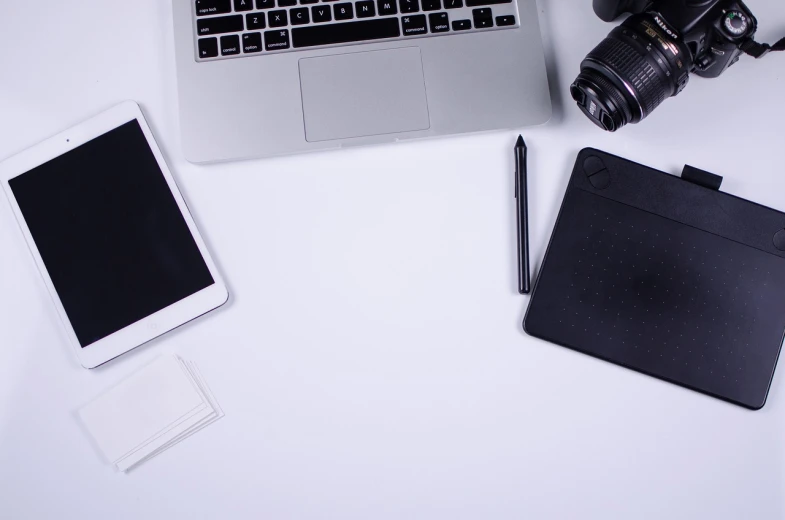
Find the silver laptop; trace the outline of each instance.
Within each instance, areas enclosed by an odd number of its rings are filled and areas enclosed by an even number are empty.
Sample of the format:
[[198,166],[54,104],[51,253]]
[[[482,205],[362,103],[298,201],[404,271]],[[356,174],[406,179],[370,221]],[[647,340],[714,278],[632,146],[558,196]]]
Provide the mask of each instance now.
[[291,0],[172,0],[182,139],[186,159],[199,163],[288,154],[418,138],[527,126],[546,122],[552,112],[535,0]]

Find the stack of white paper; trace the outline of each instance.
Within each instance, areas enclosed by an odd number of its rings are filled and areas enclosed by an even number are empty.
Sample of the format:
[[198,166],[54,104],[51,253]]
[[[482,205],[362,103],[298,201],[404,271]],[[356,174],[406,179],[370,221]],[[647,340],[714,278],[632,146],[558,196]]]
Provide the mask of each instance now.
[[176,356],[168,355],[160,358],[125,380],[80,410],[79,416],[104,456],[120,470],[125,471],[155,456],[221,417],[223,413],[195,365]]

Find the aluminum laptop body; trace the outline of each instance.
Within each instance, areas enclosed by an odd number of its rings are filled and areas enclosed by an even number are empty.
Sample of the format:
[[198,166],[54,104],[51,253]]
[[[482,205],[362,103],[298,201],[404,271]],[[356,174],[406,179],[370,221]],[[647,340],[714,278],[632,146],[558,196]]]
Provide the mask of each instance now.
[[514,128],[544,123],[550,118],[551,104],[535,0],[363,0],[355,2],[312,0],[172,0],[182,142],[187,160],[198,163],[245,159],[452,134]]

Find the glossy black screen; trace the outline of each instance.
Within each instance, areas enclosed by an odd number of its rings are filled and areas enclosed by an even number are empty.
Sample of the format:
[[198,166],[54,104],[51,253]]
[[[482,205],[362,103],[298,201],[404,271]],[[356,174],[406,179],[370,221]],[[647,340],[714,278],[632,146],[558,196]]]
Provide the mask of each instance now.
[[213,284],[213,279],[137,121],[133,120],[11,180],[10,186],[81,346],[85,347]]

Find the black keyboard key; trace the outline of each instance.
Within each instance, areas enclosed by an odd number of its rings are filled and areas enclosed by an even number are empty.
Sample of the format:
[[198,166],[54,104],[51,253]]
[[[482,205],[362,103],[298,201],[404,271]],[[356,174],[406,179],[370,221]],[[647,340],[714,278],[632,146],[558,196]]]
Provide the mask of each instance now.
[[277,30],[275,31],[267,31],[264,33],[265,49],[269,51],[288,49],[290,45],[289,38],[289,30]]
[[231,13],[231,0],[196,0],[196,10],[197,16],[202,16],[218,14]]
[[352,19],[354,16],[353,11],[353,7],[351,3],[341,3],[334,5],[334,16],[335,20],[341,20]]
[[300,0],[300,4],[302,5],[313,4],[319,3],[319,0]]
[[509,3],[513,0],[466,0],[466,7],[473,7],[491,5]]
[[513,15],[507,15],[505,16],[497,16],[496,19],[496,25],[499,26],[508,26],[515,25],[515,19]]
[[218,43],[217,38],[213,37],[214,38],[208,38],[198,39],[199,58],[212,58],[218,56]]
[[230,16],[201,19],[197,20],[197,32],[199,36],[218,34],[232,32],[238,32],[244,30],[244,23],[242,15],[233,15]]
[[441,9],[441,0],[422,0],[422,11],[435,11]]
[[397,18],[379,18],[375,19],[297,28],[292,29],[293,48],[300,48],[320,45],[337,44],[378,39],[399,37],[401,35],[399,23]]
[[253,0],[234,0],[234,7],[236,12],[249,11],[253,9]]
[[279,27],[283,27],[288,25],[288,19],[286,10],[278,10],[274,11],[270,11],[268,15],[268,22],[270,28]]
[[399,0],[400,8],[400,13],[410,13],[419,11],[419,5],[418,0]]
[[331,10],[329,6],[315,6],[311,8],[312,10],[312,17],[314,23],[319,23],[328,22],[332,20]]
[[445,9],[452,9],[459,8],[463,7],[463,0],[444,0],[444,5]]
[[469,20],[458,20],[452,22],[452,27],[454,31],[458,31],[467,30],[471,29],[471,21]]
[[378,11],[380,16],[384,16],[393,15],[397,14],[397,7],[396,0],[377,0]]
[[440,13],[433,13],[429,14],[429,18],[430,32],[432,33],[449,32],[449,24],[448,15],[445,11]]
[[406,16],[402,17],[403,35],[408,36],[422,34],[427,34],[426,15],[414,15],[412,16]]
[[248,33],[243,35],[242,40],[242,45],[244,53],[252,53],[261,52],[263,48],[262,40],[262,36],[260,32],[253,33]]
[[303,8],[291,9],[290,11],[291,25],[301,25],[306,24],[310,22],[309,11],[307,7]]
[[484,28],[493,27],[492,12],[490,8],[481,8],[479,9],[474,9],[472,12],[474,23],[474,28]]
[[483,8],[479,9],[475,9],[471,12],[475,21],[481,19],[492,19],[492,12],[490,8]]
[[253,30],[262,29],[266,28],[265,19],[264,13],[255,13],[246,15],[246,28],[249,30]]
[[375,8],[375,4],[373,0],[366,0],[360,1],[355,3],[356,10],[356,14],[357,18],[361,18],[372,17],[376,15]]
[[275,7],[275,0],[256,0],[256,8],[259,9],[270,9]]
[[277,4],[279,8],[280,7],[289,7],[297,5],[297,0],[278,0]]
[[240,54],[240,39],[238,35],[232,35],[228,36],[224,36],[220,38],[221,49],[221,53],[223,56],[234,55]]

